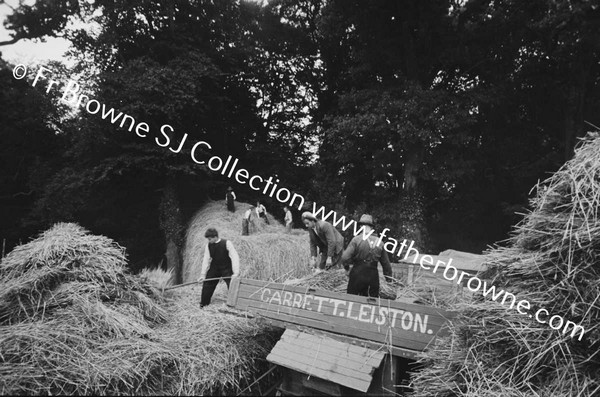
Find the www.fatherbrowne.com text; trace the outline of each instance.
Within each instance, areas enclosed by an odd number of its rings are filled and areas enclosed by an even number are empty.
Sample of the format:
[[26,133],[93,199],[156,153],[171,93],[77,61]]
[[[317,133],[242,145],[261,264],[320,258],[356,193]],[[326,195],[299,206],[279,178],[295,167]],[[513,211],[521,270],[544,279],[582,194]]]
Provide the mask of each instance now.
[[[174,153],[180,153],[184,147],[189,148],[192,161],[200,165],[206,165],[212,171],[236,180],[241,185],[247,184],[251,188],[292,207],[296,206],[300,210],[304,209],[305,201],[304,196],[278,186],[279,179],[271,177],[267,179],[257,175],[251,175],[249,171],[238,166],[239,160],[229,155],[225,161],[219,156],[212,156],[206,161],[198,157],[213,147],[205,141],[188,142],[188,133],[183,134],[178,143],[174,139],[174,128],[167,123],[158,128],[159,134],[151,132],[150,124],[118,111],[82,93],[80,84],[70,79],[66,84],[52,78],[52,70],[40,65],[30,85],[45,88],[46,94],[59,90],[61,101],[93,115],[97,115],[114,125],[134,133],[140,138],[150,138],[149,134],[153,135],[155,143],[160,147],[167,148]],[[561,331],[564,335],[569,332],[571,337],[578,335],[580,341],[585,332],[583,327],[558,315],[551,316],[547,310],[542,308],[531,314],[531,303],[526,300],[517,301],[517,297],[511,293],[488,284],[476,276],[453,267],[451,257],[447,263],[437,260],[435,264],[432,255],[420,255],[414,245],[414,241],[400,240],[385,236],[390,229],[385,228],[380,235],[377,244],[382,244],[386,251],[404,261],[412,260],[413,264],[419,263],[420,267],[434,273],[441,273],[445,279],[467,287],[472,292],[481,291],[483,296],[503,305],[508,304],[512,310],[515,306],[519,314],[527,316],[542,324],[547,324],[553,329]],[[347,220],[345,216],[340,216],[334,211],[327,211],[323,206],[319,207],[313,202],[313,214],[324,221],[330,220],[333,225],[345,231],[350,229],[354,236],[362,235],[363,239],[367,239],[374,231],[367,232],[353,220]],[[20,63],[13,68],[13,76],[20,80],[28,75],[28,67]]]

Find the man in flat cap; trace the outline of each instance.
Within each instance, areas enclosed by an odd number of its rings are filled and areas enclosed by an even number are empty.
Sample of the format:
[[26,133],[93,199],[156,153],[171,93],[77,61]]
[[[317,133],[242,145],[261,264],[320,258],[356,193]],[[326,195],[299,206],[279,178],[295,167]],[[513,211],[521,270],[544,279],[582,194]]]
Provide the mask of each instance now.
[[[392,279],[392,271],[389,259],[387,253],[378,242],[378,238],[376,234],[372,233],[373,229],[373,220],[371,215],[363,214],[357,224],[364,226],[364,232],[354,237],[349,244],[343,253],[341,261],[349,277],[347,293],[350,294],[373,297],[379,297],[379,282],[378,263],[381,263],[385,277],[389,283]],[[349,271],[348,261],[353,263],[352,269]],[[369,236],[365,240],[364,236]]]
[[315,267],[318,247],[321,254],[321,259],[318,268],[314,271],[317,274],[338,264],[340,261],[343,250],[343,245],[344,241],[343,237],[335,227],[326,221],[320,221],[310,212],[304,212],[302,215],[302,220],[309,232],[311,256],[310,266]]

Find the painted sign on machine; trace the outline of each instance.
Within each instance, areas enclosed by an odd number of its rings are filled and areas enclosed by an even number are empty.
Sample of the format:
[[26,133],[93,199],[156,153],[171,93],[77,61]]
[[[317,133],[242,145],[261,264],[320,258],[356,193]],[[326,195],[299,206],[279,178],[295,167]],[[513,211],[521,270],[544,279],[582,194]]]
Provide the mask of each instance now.
[[242,279],[233,279],[228,298],[228,305],[257,314],[281,322],[310,327],[333,333],[354,337],[411,350],[422,351],[438,336],[445,331],[443,327],[447,319],[451,318],[452,313],[424,305],[398,302],[384,299],[363,297],[359,296],[256,280]]

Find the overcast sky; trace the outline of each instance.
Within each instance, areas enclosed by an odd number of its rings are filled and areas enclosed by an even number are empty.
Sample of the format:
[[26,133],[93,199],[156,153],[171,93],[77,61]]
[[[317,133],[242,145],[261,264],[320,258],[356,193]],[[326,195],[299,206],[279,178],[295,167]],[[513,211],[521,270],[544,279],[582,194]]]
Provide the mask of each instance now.
[[[53,60],[59,60],[68,48],[69,44],[67,40],[56,38],[48,38],[45,43],[38,40],[21,40],[15,44],[3,46],[0,46],[0,51],[2,54],[2,58],[13,63],[32,63],[40,61]],[[10,8],[5,5],[0,5],[0,41],[11,40],[10,32],[4,28],[4,23],[7,15],[11,12]]]

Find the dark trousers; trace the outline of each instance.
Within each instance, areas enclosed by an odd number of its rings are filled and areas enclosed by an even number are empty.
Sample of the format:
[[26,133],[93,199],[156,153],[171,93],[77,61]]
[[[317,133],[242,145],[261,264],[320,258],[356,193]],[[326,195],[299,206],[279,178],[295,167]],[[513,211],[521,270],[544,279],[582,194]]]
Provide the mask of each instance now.
[[208,271],[206,276],[206,280],[203,284],[200,307],[203,307],[210,304],[212,296],[220,280],[220,277],[223,277],[228,289],[232,275],[233,274],[232,269],[221,269],[216,266],[211,266]]
[[374,297],[379,297],[379,277],[377,268],[369,265],[359,265],[357,266],[353,266],[350,272],[348,285],[347,289],[347,293],[356,295]]
[[232,200],[227,200],[227,209],[231,212],[235,212],[235,208],[234,201]]
[[262,212],[261,212],[259,216],[265,220],[266,224],[270,224],[267,216],[266,213]]
[[249,234],[249,224],[248,219],[244,219],[246,218],[242,219],[242,236],[248,236]]

